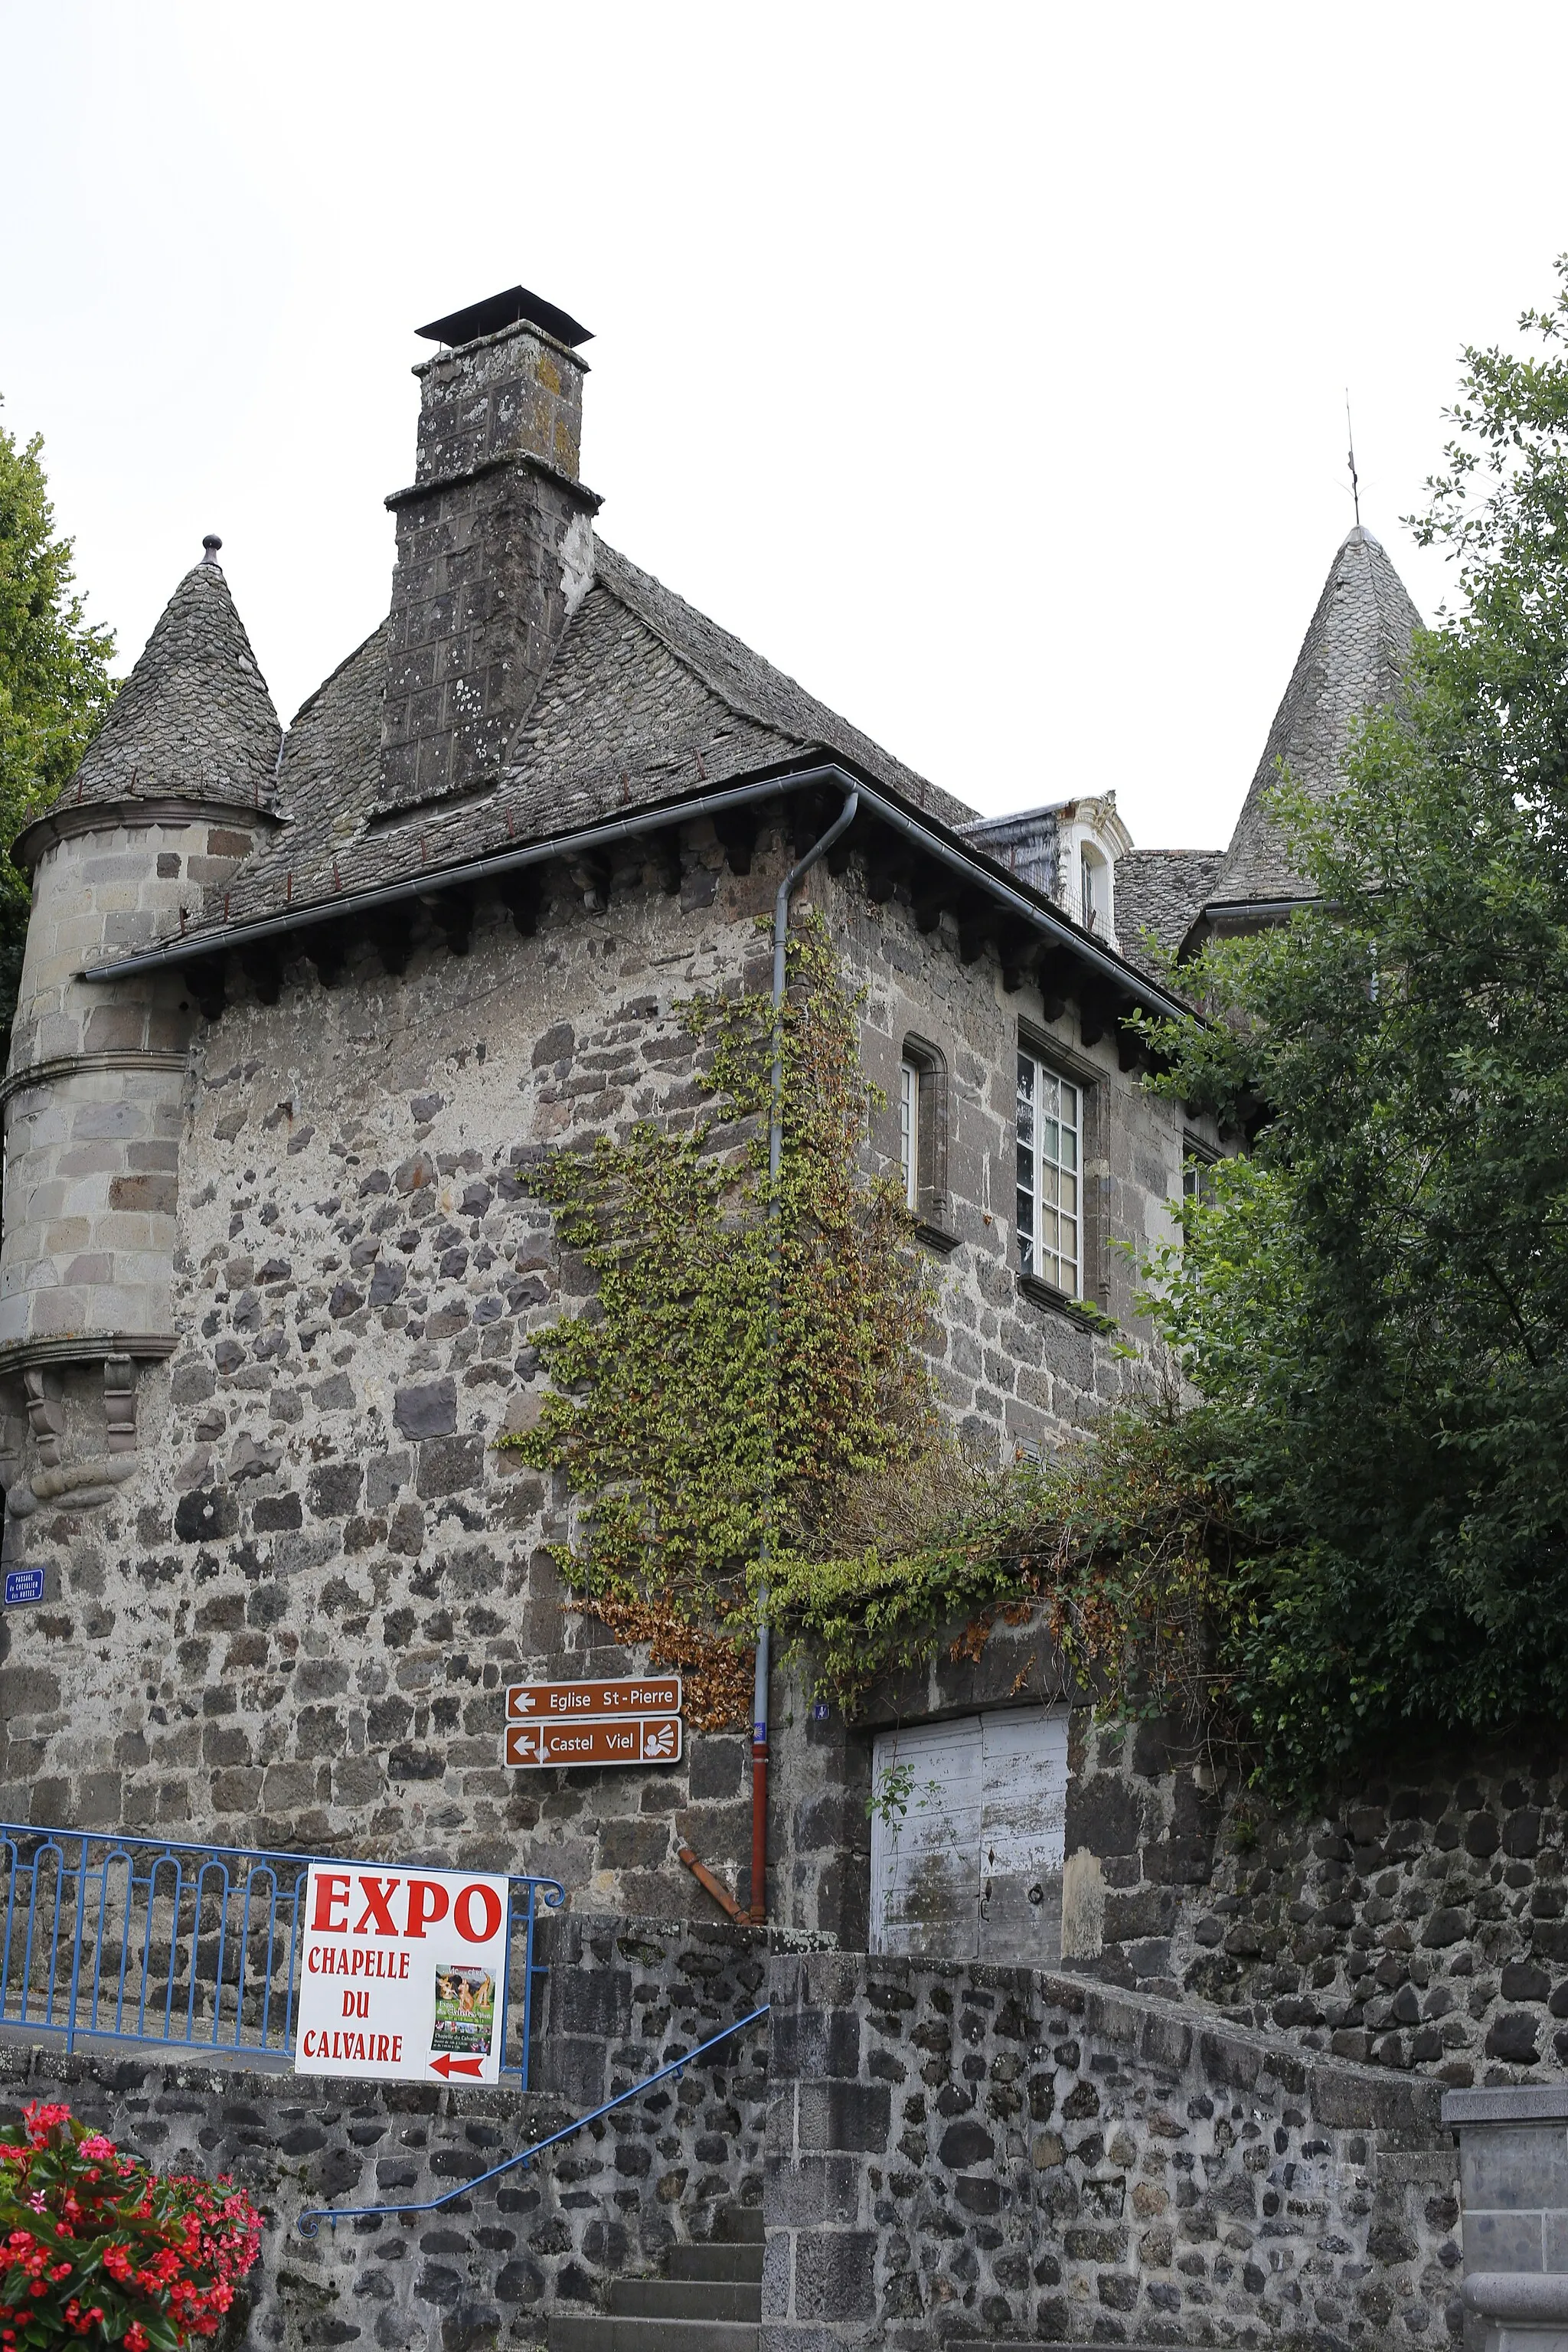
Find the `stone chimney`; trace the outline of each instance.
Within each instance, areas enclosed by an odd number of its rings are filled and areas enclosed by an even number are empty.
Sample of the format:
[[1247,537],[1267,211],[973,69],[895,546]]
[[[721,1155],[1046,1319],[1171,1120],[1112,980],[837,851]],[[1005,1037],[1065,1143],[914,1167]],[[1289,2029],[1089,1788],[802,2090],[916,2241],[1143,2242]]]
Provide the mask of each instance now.
[[584,362],[577,349],[590,332],[554,307],[518,287],[417,331],[450,347],[415,370],[423,386],[415,484],[386,500],[396,519],[397,546],[384,711],[379,808],[388,814],[478,788],[498,773],[592,575],[592,518],[601,501],[578,480]]

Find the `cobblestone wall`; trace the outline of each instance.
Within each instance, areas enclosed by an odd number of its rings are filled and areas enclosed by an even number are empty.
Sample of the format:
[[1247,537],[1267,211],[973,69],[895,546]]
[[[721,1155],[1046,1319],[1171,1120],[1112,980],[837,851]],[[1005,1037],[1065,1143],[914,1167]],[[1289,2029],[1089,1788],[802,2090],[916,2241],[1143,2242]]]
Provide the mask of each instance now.
[[[120,1495],[90,1511],[62,1496],[8,1524],[8,1564],[43,1567],[47,1603],[0,1622],[0,1818],[148,1830],[552,1873],[592,1909],[699,1916],[710,1906],[674,1853],[684,1838],[749,1901],[750,1825],[743,1734],[695,1735],[674,1769],[516,1775],[500,1764],[504,1687],[510,1679],[637,1671],[645,1660],[597,1641],[593,1622],[569,1612],[546,1548],[570,1527],[563,1497],[493,1443],[538,1412],[537,1328],[590,1296],[590,1280],[515,1178],[527,1159],[642,1118],[686,1122],[706,1098],[678,1004],[698,989],[766,979],[754,919],[770,907],[782,847],[768,839],[743,877],[701,825],[687,837],[678,893],[655,888],[637,849],[593,911],[563,873],[548,887],[539,932],[523,940],[500,908],[481,909],[464,956],[426,936],[396,980],[362,946],[330,990],[296,967],[275,1004],[239,1000],[198,1032],[185,1086],[172,1293],[176,1353],[140,1373],[135,1465]],[[1019,1010],[989,954],[966,963],[946,920],[928,937],[902,902],[873,906],[854,874],[813,881],[869,988],[869,1060],[896,1052],[906,1020],[942,1049],[952,1073],[945,1292],[934,1343],[951,1410],[1018,1441],[1074,1421],[1122,1376],[1109,1345],[1021,1292],[1009,1258],[1008,1139]],[[795,1770],[821,1777],[784,1706],[775,1771],[780,1919],[854,1935],[865,1816],[828,1835],[833,1790],[822,1786],[811,1843],[796,1843]],[[1101,1043],[1097,1065],[1129,1123],[1109,1162],[1112,1220],[1136,1237],[1175,1180],[1179,1130],[1157,1151],[1156,1118]],[[66,1468],[103,1452],[101,1375],[68,1368],[47,1374]],[[37,1472],[37,1438],[14,1382],[0,1454],[8,1487]]]
[[1438,2121],[1439,2092],[1186,2014],[1170,2003],[1025,1970],[933,1966],[825,1954],[775,1962],[767,2170],[763,2352],[885,2343],[916,2351],[957,2338],[1301,2345],[1445,2343],[1462,2333],[1456,2151]]
[[230,2172],[262,2203],[268,2220],[243,2341],[247,2352],[310,2352],[348,2344],[395,2352],[479,2352],[542,2339],[549,2310],[592,2307],[608,2276],[654,2270],[668,2244],[708,2235],[723,2204],[760,2202],[767,2035],[758,2028],[521,2171],[431,2215],[353,2220],[305,2239],[293,2225],[306,2206],[423,2201],[444,2194],[704,2040],[763,1998],[765,1939],[721,1927],[668,1937],[655,1921],[552,1923],[533,2094],[296,2080],[289,2074],[151,2062],[144,2053],[64,2058],[0,2043],[0,2127],[13,2125],[26,2099],[58,2097],[162,2168]]
[[1542,2079],[1568,2070],[1568,1763],[1555,1748],[1408,1758],[1401,1769],[1342,1794],[1336,1810],[1315,1819],[1279,1814],[1245,1791],[1205,1790],[1159,1725],[1098,1732],[1080,1717],[1066,1829],[1069,1865],[1093,1882],[1092,1920],[1074,1962],[1110,1982],[1200,2000],[1248,2024],[1289,2034],[1303,2046],[1399,2070],[1422,2069],[1456,2086]]

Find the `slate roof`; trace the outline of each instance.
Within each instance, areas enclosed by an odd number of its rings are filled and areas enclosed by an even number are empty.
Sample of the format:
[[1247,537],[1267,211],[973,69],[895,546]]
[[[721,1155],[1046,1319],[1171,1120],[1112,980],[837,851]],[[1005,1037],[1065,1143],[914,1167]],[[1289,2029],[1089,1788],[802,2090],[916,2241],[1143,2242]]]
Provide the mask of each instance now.
[[1055,803],[963,825],[964,837],[992,860],[1031,885],[1047,898],[1056,898],[1059,876],[1060,803]]
[[376,889],[611,818],[629,808],[672,801],[825,752],[852,764],[948,825],[961,825],[975,813],[916,775],[741,643],[600,541],[595,543],[595,581],[572,619],[493,791],[428,806],[388,823],[378,808],[381,685],[386,650],[385,625],[342,663],[300,710],[284,746],[275,804],[286,822],[277,836],[256,851],[224,893],[212,893],[186,937]]
[[1338,550],[1209,899],[1215,904],[1275,900],[1308,894],[1310,887],[1291,867],[1286,843],[1268,803],[1281,761],[1315,799],[1324,799],[1338,786],[1352,722],[1368,709],[1393,699],[1420,617],[1380,542],[1357,525]]
[[248,807],[271,805],[281,733],[279,722],[224,575],[217,563],[203,561],[181,580],[79,765],[65,797],[71,802],[100,803],[131,797],[172,797]]
[[1133,850],[1123,853],[1116,861],[1114,917],[1117,938],[1123,958],[1155,977],[1164,977],[1149,952],[1144,934],[1151,931],[1162,948],[1179,949],[1202,908],[1211,897],[1228,853],[1220,849]]

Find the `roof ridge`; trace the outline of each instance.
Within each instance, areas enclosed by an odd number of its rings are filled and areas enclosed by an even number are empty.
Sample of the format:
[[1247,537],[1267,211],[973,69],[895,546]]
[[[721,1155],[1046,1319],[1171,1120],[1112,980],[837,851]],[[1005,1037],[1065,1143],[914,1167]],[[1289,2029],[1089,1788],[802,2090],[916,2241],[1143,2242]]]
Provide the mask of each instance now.
[[[955,830],[980,818],[981,814],[915,772],[794,678],[595,534],[596,580],[650,629],[669,653],[740,718],[790,740],[816,744],[863,769],[872,778]],[[690,635],[684,643],[676,624],[689,624]]]
[[285,742],[305,716],[310,713],[321,698],[352,665],[390,625],[390,612],[331,668],[307,695],[296,709],[285,732]]
[[[610,558],[611,571],[631,575],[632,595],[626,593],[627,582],[607,578],[596,563],[595,581],[653,632],[670,655],[737,714],[777,732],[776,716],[759,707],[743,705],[738,698],[742,688],[718,685],[699,661],[694,651],[682,645],[658,612],[658,599],[661,597],[680,608],[699,627],[731,643],[746,654],[752,651],[739,639],[605,540],[595,531],[595,552]],[[803,695],[806,690],[784,672],[774,673]],[[647,587],[656,593],[647,599],[636,593]],[[764,656],[750,656],[773,669]]]

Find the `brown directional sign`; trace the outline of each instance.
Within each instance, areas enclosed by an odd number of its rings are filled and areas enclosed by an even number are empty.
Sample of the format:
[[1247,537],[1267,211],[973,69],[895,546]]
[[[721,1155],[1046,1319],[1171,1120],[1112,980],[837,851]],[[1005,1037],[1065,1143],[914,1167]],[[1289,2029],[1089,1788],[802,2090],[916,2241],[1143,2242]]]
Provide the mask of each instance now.
[[658,1675],[599,1682],[537,1683],[510,1686],[506,1694],[509,1721],[524,1721],[615,1718],[679,1715],[681,1706],[681,1681],[678,1675]]
[[677,1714],[659,1717],[629,1717],[621,1720],[552,1720],[509,1722],[505,1731],[505,1764],[512,1769],[555,1769],[564,1766],[609,1766],[677,1762],[682,1754],[681,1722]]

